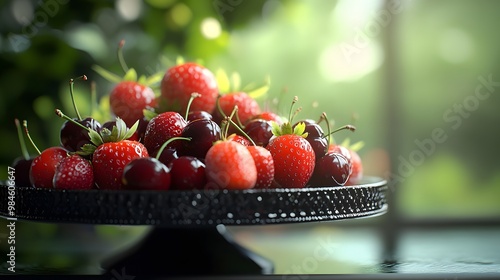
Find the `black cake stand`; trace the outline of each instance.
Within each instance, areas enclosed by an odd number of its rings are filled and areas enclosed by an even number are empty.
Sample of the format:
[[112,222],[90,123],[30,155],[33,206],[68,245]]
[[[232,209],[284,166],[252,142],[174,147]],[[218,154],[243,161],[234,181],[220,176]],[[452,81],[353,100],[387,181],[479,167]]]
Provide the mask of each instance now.
[[[125,268],[128,275],[185,275],[268,274],[273,273],[273,264],[264,258],[242,247],[231,238],[224,226],[277,224],[327,221],[375,216],[385,213],[387,209],[386,197],[387,181],[374,177],[366,177],[357,186],[331,187],[320,187],[297,189],[255,189],[236,191],[229,190],[157,191],[122,191],[102,190],[70,191],[47,189],[17,188],[15,195],[15,218],[23,220],[58,223],[65,223],[121,225],[149,225],[154,227],[140,242],[102,263],[105,273],[120,272]],[[0,215],[6,218],[11,217],[8,208],[8,186],[0,186]]]

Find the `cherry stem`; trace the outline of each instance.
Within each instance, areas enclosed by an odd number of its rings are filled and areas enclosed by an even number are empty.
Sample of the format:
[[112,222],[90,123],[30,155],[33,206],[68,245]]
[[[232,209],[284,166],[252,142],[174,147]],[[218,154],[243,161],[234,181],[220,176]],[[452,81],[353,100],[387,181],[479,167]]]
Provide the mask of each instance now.
[[294,115],[292,114],[293,110],[293,108],[296,102],[298,102],[298,96],[294,96],[292,103],[290,107],[289,115],[288,117],[289,123],[292,123],[292,120]]
[[351,131],[355,131],[357,129],[352,125],[347,125],[343,126],[335,130],[330,132],[326,135],[322,136],[325,137],[327,137],[328,135],[328,137],[333,134],[339,131],[344,130],[346,129]]
[[228,137],[229,127],[231,123],[235,123],[232,120],[233,116],[237,113],[238,109],[238,107],[239,106],[235,105],[230,115],[231,116],[226,116],[225,118],[228,124],[225,127],[223,138],[224,139],[226,139]]
[[173,137],[164,142],[158,151],[156,157],[155,157],[158,161],[160,157],[167,145],[174,141],[179,140],[191,141],[192,138],[188,137]]
[[70,79],[69,83],[70,87],[70,94],[72,101],[73,106],[79,120],[82,120],[82,118],[78,110],[74,97],[74,80],[80,79],[85,81],[87,78],[85,74],[74,79]]
[[93,115],[96,110],[97,100],[96,84],[95,81],[92,81],[90,86],[91,96],[91,114]]
[[22,132],[21,126],[19,121],[16,117],[15,122],[15,123],[17,130],[19,141],[22,153],[23,156],[25,160],[29,160],[29,156],[30,157],[28,152],[27,149]]
[[65,119],[70,122],[71,122],[76,125],[80,127],[88,132],[90,132],[90,128],[87,127],[78,122],[64,114],[61,110],[57,109],[55,111],[56,115],[60,117],[61,118]]
[[327,116],[326,112],[323,112],[320,117],[320,121],[319,119],[318,124],[321,120],[325,120],[327,126],[327,130],[328,134],[327,133],[328,140],[328,144],[331,144],[332,142],[332,140],[331,133],[332,135],[330,123]]
[[188,117],[191,105],[195,98],[201,97],[201,94],[197,93],[198,92],[195,92],[191,93],[191,96],[188,102],[186,109],[185,118],[183,118],[187,121],[188,121]]
[[32,139],[29,133],[28,129],[27,120],[24,120],[23,123],[23,125],[25,133],[27,136],[29,140],[39,155],[42,153],[40,151]]
[[127,73],[129,69],[124,59],[123,54],[123,49],[125,42],[125,40],[123,39],[119,42],[118,49],[118,59],[121,66],[124,72]]
[[236,124],[233,120],[229,119],[229,123],[235,126],[239,132],[251,142],[252,146],[256,146],[256,144],[250,136],[246,133],[245,133],[243,129]]

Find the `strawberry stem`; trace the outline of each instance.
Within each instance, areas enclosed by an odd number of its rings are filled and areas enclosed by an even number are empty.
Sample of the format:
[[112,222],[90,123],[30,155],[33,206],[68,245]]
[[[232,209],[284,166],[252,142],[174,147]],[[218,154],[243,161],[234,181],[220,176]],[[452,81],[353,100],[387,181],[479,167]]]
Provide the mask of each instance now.
[[73,106],[77,116],[79,120],[82,120],[82,118],[78,110],[74,97],[74,80],[78,79],[85,80],[83,81],[87,80],[86,74],[81,76],[74,79],[70,79],[69,83],[70,87],[70,94],[72,101]]
[[189,137],[173,137],[164,142],[158,151],[156,157],[155,157],[158,161],[160,157],[167,145],[176,140],[180,140],[191,141],[191,138]]
[[27,149],[22,132],[21,126],[19,121],[16,117],[15,122],[15,123],[17,130],[19,141],[22,153],[23,156],[25,160],[29,160],[29,154],[27,150]]
[[188,102],[186,109],[185,118],[183,118],[187,121],[188,121],[188,117],[191,105],[195,98],[201,97],[201,94],[197,93],[198,92],[195,92],[191,93],[191,96]]
[[125,42],[125,40],[123,39],[119,42],[118,49],[118,59],[121,66],[124,72],[127,73],[129,69],[127,65],[123,56],[123,49]]
[[27,120],[24,120],[23,123],[23,125],[25,133],[27,136],[29,140],[39,155],[42,153],[40,151],[32,139],[29,133],[27,124]]

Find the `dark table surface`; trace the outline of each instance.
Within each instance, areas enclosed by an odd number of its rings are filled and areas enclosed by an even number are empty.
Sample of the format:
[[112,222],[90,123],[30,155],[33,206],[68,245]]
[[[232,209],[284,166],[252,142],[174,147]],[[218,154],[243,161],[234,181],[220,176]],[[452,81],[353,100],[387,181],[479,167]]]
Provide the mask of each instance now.
[[[370,218],[369,224],[364,220],[257,226],[233,226],[228,229],[237,242],[247,248],[271,260],[275,266],[275,275],[285,279],[301,279],[296,275],[304,275],[311,279],[327,275],[333,278],[347,278],[351,273],[366,279],[396,278],[417,279],[463,279],[480,277],[487,279],[500,276],[500,226],[476,227],[414,227],[401,230],[397,242],[397,246],[391,261],[386,257],[382,233],[379,226],[384,217]],[[44,234],[38,237],[23,231],[33,230],[37,234],[46,224],[32,222],[17,222],[16,274],[84,274],[89,275],[102,273],[99,261],[120,249],[136,242],[151,229],[146,226],[94,226],[69,224],[59,225],[49,225]],[[2,223],[2,233],[0,246],[2,259],[6,259],[5,219]],[[0,274],[12,274],[7,268],[6,262],[2,260]]]

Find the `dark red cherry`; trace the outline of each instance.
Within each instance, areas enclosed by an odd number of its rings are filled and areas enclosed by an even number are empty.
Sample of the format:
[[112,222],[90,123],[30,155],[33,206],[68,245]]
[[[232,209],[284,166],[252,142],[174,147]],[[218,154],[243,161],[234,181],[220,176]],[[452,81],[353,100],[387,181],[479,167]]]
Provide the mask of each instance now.
[[61,147],[51,147],[41,152],[41,154],[34,158],[30,168],[30,175],[29,177],[31,185],[37,188],[53,188],[53,178],[57,167],[63,159],[68,156],[68,151]]
[[[60,132],[60,140],[62,147],[71,152],[79,151],[83,145],[87,144],[91,144],[90,138],[87,131],[73,122],[67,121],[63,123]],[[101,127],[100,123],[94,119],[89,117],[81,120],[75,118],[74,121],[78,122],[84,126],[96,131],[100,131]]]
[[202,189],[207,182],[205,172],[205,165],[200,159],[190,156],[182,156],[177,159],[173,160],[171,164],[171,179],[172,177],[171,189],[182,190]]
[[257,146],[266,147],[270,139],[273,135],[272,131],[272,127],[270,122],[262,119],[256,119],[247,123],[244,128],[244,132],[254,141]]
[[213,143],[221,139],[221,130],[218,124],[213,121],[205,119],[199,119],[188,123],[184,128],[181,135],[183,137],[191,138],[191,141],[182,141],[182,155],[192,156],[199,158],[204,158],[208,150],[212,147]]
[[213,116],[209,113],[205,111],[190,111],[187,118],[188,122],[194,121],[195,120],[202,119],[213,120]]
[[[168,167],[170,167],[172,161],[178,158],[179,158],[179,156],[177,150],[173,148],[168,148],[167,146],[162,152],[159,158],[158,159],[160,162],[164,164]],[[149,156],[156,158],[158,153],[159,149],[155,151]],[[181,141],[183,140],[179,140],[177,141]]]
[[329,152],[318,160],[317,160],[313,174],[309,184],[313,186],[343,186],[348,180],[351,173],[351,165],[347,158],[341,154]]
[[33,161],[33,158],[27,159],[23,157],[18,157],[20,158],[15,159],[11,166],[14,168],[15,172],[15,185],[18,187],[32,187],[29,177],[31,165]]
[[170,188],[171,178],[169,170],[165,165],[156,159],[151,157],[146,157],[144,158],[138,158],[133,160],[125,166],[122,177],[122,181],[124,189],[137,190],[167,190]]
[[[314,151],[317,160],[324,156],[328,150],[328,141],[326,137],[324,137],[324,133],[320,125],[318,125],[315,121],[311,120],[304,120],[300,122],[305,123],[305,131],[309,135],[305,138],[311,145]],[[295,127],[299,123],[299,122],[293,126]]]

